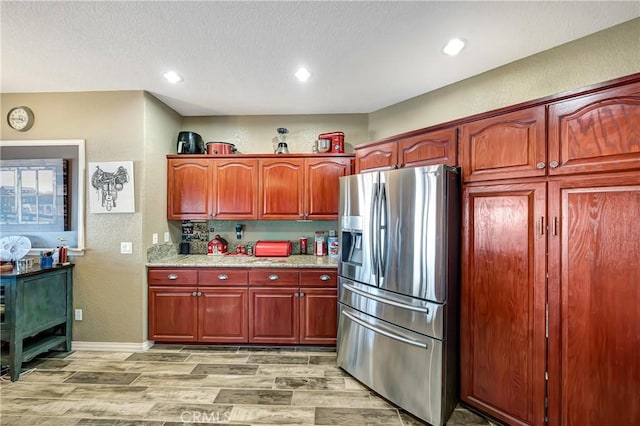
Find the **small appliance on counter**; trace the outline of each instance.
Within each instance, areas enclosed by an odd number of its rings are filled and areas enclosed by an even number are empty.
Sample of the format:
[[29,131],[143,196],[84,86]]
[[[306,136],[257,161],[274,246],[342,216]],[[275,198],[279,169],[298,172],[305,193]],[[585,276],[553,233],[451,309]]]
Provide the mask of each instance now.
[[323,133],[318,135],[318,140],[331,140],[331,147],[329,152],[334,153],[344,153],[344,133],[339,131],[335,131],[337,132],[333,132]]
[[210,240],[207,247],[207,254],[210,255],[225,254],[228,250],[228,242],[219,235],[216,234],[214,239]]
[[276,154],[289,154],[288,145],[287,147],[286,138],[286,134],[289,133],[288,129],[284,128],[279,128],[277,129],[278,137],[277,135],[278,140],[278,144],[277,147],[274,152]]
[[206,145],[208,155],[220,155],[233,154],[237,152],[237,150],[234,144],[226,142],[207,142]]
[[257,241],[254,247],[254,256],[259,257],[287,257],[291,255],[292,249],[292,245],[291,241]]
[[177,144],[177,154],[204,154],[204,143],[202,137],[198,134],[194,132],[190,131],[182,131],[178,133]]

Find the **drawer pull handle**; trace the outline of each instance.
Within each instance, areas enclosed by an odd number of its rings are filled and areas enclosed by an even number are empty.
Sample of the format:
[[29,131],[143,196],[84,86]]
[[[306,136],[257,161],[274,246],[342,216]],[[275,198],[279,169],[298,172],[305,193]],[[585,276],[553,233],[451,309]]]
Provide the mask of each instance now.
[[228,280],[228,275],[224,274],[220,274],[216,277],[220,280]]
[[171,274],[167,275],[167,277],[169,280],[174,280],[178,279],[178,275],[176,274]]
[[279,276],[276,274],[272,274],[268,276],[268,279],[274,281],[279,279]]
[[327,281],[331,279],[332,278],[328,275],[324,274],[320,276],[320,280],[325,281]]

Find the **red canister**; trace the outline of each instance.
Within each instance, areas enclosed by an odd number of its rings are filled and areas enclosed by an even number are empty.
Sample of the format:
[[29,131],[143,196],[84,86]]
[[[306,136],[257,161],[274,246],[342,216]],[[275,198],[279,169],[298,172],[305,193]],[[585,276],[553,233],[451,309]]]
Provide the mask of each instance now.
[[300,254],[306,254],[307,252],[307,238],[305,237],[300,237],[299,244],[300,242]]

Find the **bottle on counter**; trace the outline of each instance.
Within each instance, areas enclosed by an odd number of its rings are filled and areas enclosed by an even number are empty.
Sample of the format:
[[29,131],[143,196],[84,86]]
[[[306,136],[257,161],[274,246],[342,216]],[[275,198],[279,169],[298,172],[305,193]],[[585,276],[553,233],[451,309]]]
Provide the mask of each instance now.
[[330,259],[336,259],[338,258],[339,250],[339,241],[335,230],[330,230],[328,240],[327,238],[328,254]]
[[324,256],[326,252],[326,246],[324,232],[322,231],[316,231],[315,233],[314,246],[314,255],[319,256]]
[[299,243],[300,245],[300,254],[302,255],[307,254],[307,237],[300,237]]

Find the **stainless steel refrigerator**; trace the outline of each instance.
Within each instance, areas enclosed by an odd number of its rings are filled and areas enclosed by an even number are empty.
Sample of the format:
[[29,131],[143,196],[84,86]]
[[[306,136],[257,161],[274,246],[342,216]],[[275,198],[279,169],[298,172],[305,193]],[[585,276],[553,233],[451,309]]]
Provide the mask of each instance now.
[[378,172],[368,172],[340,178],[339,234],[340,252],[338,265],[339,287],[338,365],[374,391],[412,414],[433,425],[445,424],[458,401],[459,269],[460,209],[460,179],[458,169],[440,165]]

